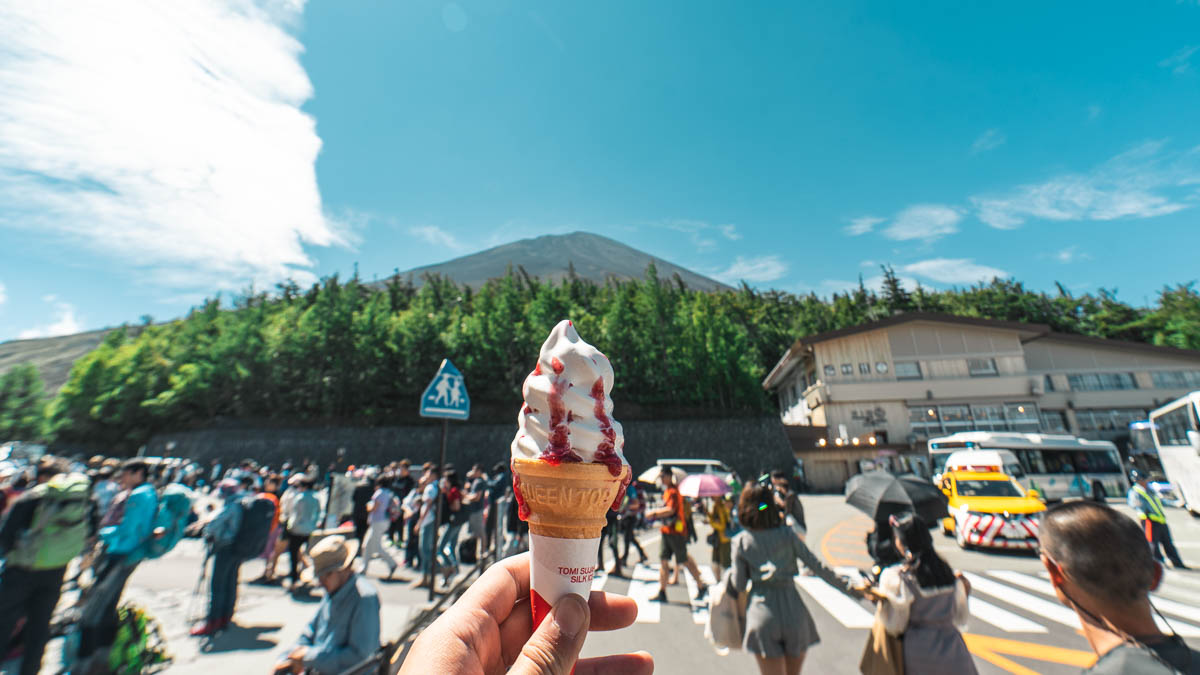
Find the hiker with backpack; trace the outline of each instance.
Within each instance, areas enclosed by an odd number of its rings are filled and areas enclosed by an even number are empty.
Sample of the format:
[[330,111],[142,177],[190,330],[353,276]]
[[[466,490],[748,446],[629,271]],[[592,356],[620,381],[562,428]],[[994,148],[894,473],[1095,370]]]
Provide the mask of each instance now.
[[39,461],[36,472],[36,486],[15,501],[0,527],[0,556],[5,562],[0,578],[0,644],[6,647],[19,619],[25,618],[24,647],[19,671],[20,675],[35,675],[39,671],[45,646],[50,636],[50,621],[61,594],[63,579],[69,562],[81,553],[89,533],[89,480],[84,474],[70,473],[64,460],[45,456]]
[[244,488],[245,482],[225,479],[218,486],[218,494],[224,502],[220,511],[204,528],[204,535],[209,543],[209,556],[212,560],[209,611],[205,622],[194,627],[189,634],[196,637],[210,636],[231,625],[236,604],[240,567],[245,562],[260,555],[265,547],[275,515],[276,507],[273,501],[260,494],[249,494]]
[[119,624],[117,608],[127,582],[136,567],[148,554],[147,544],[152,540],[158,509],[158,496],[153,486],[148,482],[149,468],[145,461],[139,458],[133,458],[123,462],[116,478],[126,494],[124,499],[115,503],[107,518],[112,524],[103,527],[97,532],[102,549],[91,590],[80,619],[81,632],[78,655],[80,661],[88,660],[99,651],[113,644]]

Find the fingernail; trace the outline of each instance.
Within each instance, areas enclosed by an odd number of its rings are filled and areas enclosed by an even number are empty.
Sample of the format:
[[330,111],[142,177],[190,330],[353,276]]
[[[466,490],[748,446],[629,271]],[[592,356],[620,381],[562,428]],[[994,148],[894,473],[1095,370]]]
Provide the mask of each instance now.
[[587,608],[583,599],[579,596],[572,594],[567,594],[554,609],[554,622],[565,636],[573,638],[581,631],[587,618]]

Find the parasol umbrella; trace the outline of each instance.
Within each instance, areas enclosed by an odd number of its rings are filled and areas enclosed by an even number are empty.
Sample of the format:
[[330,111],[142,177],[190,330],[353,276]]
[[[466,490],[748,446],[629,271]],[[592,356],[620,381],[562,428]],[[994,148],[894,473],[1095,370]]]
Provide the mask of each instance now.
[[846,502],[877,521],[890,515],[905,512],[913,512],[932,528],[948,515],[946,498],[938,488],[928,481],[914,475],[895,476],[884,471],[876,471],[853,477],[846,485]]
[[[645,483],[654,484],[658,483],[662,471],[664,467],[656,465],[639,474],[637,481]],[[676,484],[679,484],[688,474],[682,470],[677,468],[671,468]]]
[[712,497],[719,497],[732,492],[729,484],[716,475],[708,473],[697,473],[689,475],[680,482],[678,488],[681,495],[689,498]]

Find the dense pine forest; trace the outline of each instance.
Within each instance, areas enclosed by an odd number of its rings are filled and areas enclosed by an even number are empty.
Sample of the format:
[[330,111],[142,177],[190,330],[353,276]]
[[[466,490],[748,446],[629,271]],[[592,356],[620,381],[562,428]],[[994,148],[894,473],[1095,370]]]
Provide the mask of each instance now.
[[661,280],[652,266],[643,280],[597,284],[573,277],[555,285],[531,278],[519,268],[475,291],[442,278],[426,278],[420,287],[397,276],[382,286],[331,277],[305,290],[290,282],[268,292],[248,292],[229,301],[211,299],[180,320],[113,331],[98,349],[76,362],[66,385],[48,402],[33,368],[16,368],[0,380],[0,438],[42,438],[131,450],[157,432],[229,423],[380,425],[413,422],[419,397],[443,357],[450,357],[465,376],[479,420],[495,422],[513,419],[520,400],[520,386],[550,328],[563,317],[574,320],[581,336],[609,355],[617,374],[614,396],[618,415],[742,415],[770,411],[775,404],[760,388],[763,377],[797,337],[874,320],[905,311],[924,311],[1047,324],[1059,331],[1200,350],[1200,296],[1191,284],[1163,289],[1152,307],[1140,308],[1123,303],[1106,291],[1084,295],[1035,293],[1012,279],[952,290],[906,289],[888,268],[881,289],[863,287],[830,298],[750,289],[713,293],[689,290],[677,279]]

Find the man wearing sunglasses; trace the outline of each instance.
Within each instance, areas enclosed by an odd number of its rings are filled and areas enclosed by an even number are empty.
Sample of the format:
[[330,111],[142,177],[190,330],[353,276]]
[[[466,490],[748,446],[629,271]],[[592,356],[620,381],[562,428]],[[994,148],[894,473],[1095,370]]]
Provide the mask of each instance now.
[[1046,512],[1040,527],[1041,560],[1060,601],[1078,614],[1085,637],[1098,657],[1097,662],[1083,672],[1093,675],[1168,675],[1176,673],[1200,675],[1200,655],[1189,648],[1178,635],[1162,633],[1156,624],[1149,594],[1159,586],[1163,576],[1163,566],[1154,560],[1141,529],[1133,520],[1102,504],[1078,500],[1056,506]]

